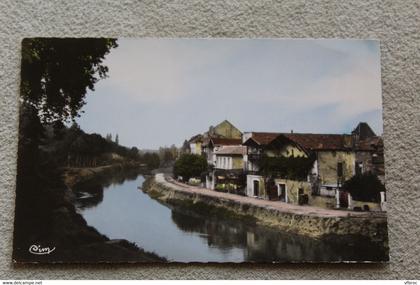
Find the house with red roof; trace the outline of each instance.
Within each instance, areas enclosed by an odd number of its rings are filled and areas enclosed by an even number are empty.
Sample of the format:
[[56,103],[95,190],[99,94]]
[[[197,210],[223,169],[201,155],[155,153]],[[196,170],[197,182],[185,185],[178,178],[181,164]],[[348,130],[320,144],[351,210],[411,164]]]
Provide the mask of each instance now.
[[374,133],[366,123],[360,123],[351,134],[324,134],[302,133],[279,133],[253,132],[245,133],[243,144],[247,149],[244,159],[245,168],[247,173],[247,182],[246,195],[265,199],[276,200],[292,203],[304,203],[309,201],[312,195],[317,195],[333,197],[337,196],[337,192],[346,180],[359,173],[372,172],[379,176],[383,175],[383,146],[382,139]]

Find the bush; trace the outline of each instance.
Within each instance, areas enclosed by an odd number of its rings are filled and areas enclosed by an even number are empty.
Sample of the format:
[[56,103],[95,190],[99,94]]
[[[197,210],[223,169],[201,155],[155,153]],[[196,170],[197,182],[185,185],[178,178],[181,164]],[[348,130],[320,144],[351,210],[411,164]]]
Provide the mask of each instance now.
[[380,202],[380,192],[385,192],[385,187],[382,183],[377,176],[371,173],[367,173],[363,174],[357,175],[354,176],[343,184],[343,189],[349,192],[354,200],[362,201],[367,202]]
[[308,157],[273,157],[263,156],[260,162],[260,166],[261,172],[266,176],[277,176],[290,179],[297,180],[306,180],[307,176],[313,165],[314,160],[314,156]]
[[237,192],[235,191],[239,188],[238,187],[236,184],[230,183],[218,183],[220,184],[216,184],[215,189],[216,191],[223,192],[230,192],[228,193]]
[[193,154],[183,154],[180,158],[176,160],[173,171],[174,177],[182,176],[183,181],[187,181],[193,177],[201,177],[201,174],[206,171],[208,167],[206,158],[202,156]]

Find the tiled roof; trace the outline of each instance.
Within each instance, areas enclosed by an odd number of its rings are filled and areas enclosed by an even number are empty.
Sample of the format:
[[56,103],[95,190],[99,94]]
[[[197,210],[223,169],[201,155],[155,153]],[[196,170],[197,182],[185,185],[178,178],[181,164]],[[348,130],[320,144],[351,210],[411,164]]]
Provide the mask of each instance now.
[[373,137],[367,138],[366,139],[359,141],[356,145],[356,149],[364,151],[383,151],[383,141],[381,137],[377,136]]
[[364,140],[372,137],[376,137],[376,135],[369,125],[365,122],[360,122],[352,132],[352,134],[358,135],[359,139]]
[[210,140],[212,141],[213,145],[241,145],[242,141],[241,139],[237,139],[223,138],[211,138]]
[[242,155],[246,154],[246,147],[244,146],[239,145],[237,146],[223,146],[221,147],[217,150],[215,152],[216,155],[222,154],[237,155]]
[[283,136],[307,150],[349,150],[352,146],[352,140],[350,135],[334,134],[323,134],[301,133],[279,133],[257,132],[253,132],[250,138],[260,145],[264,146],[269,144],[273,141],[280,136]]
[[254,141],[260,145],[267,145],[280,135],[280,133],[261,132],[252,132],[251,135],[250,139],[254,140]]
[[346,150],[351,149],[352,145],[352,139],[350,135],[332,134],[316,134],[289,133],[285,134],[281,134],[304,148],[308,150]]
[[202,142],[203,140],[203,136],[200,134],[198,134],[190,138],[188,142],[193,143],[198,142]]

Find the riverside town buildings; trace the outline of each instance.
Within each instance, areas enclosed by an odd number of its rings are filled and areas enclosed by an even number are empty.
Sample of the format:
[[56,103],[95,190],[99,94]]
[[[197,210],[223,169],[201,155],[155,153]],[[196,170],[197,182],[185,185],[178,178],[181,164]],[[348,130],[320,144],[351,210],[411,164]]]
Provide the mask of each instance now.
[[355,175],[369,172],[375,175],[383,182],[384,178],[383,142],[381,137],[376,135],[366,122],[360,122],[350,134],[275,133],[259,132],[242,132],[226,120],[214,127],[210,127],[207,132],[193,136],[189,141],[191,153],[206,156],[210,168],[205,175],[204,187],[211,189],[239,194],[262,199],[274,200],[301,205],[308,204],[328,208],[346,208],[350,209],[367,207],[371,210],[386,210],[385,194],[381,192],[381,200],[377,203],[354,201],[351,195],[341,190],[343,183]]

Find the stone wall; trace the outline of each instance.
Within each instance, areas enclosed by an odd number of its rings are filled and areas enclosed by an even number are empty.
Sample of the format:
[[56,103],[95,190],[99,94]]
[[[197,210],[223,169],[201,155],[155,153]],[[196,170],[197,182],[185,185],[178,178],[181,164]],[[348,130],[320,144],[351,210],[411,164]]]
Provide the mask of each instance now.
[[235,201],[179,190],[174,187],[170,187],[156,181],[155,178],[148,178],[148,180],[143,186],[143,191],[147,192],[152,197],[168,204],[182,204],[182,201],[191,201],[195,203],[201,202],[207,205],[226,209],[239,216],[256,219],[257,223],[267,226],[290,232],[315,238],[320,238],[330,235],[354,235],[367,237],[373,240],[379,237],[386,238],[387,234],[386,217],[383,215],[373,215],[361,217],[323,217],[281,212],[275,209],[263,207],[247,203],[240,203]]
[[301,181],[286,179],[275,179],[276,186],[278,184],[285,184],[286,186],[287,195],[288,199],[288,203],[297,204],[298,204],[299,193],[299,189],[303,189],[303,194],[307,194],[309,197],[311,194],[311,185],[309,182],[305,181]]
[[323,151],[318,153],[318,166],[320,179],[322,184],[337,184],[337,164],[342,161],[343,164],[343,175],[344,181],[348,180],[354,175],[355,155],[353,152],[337,151]]

